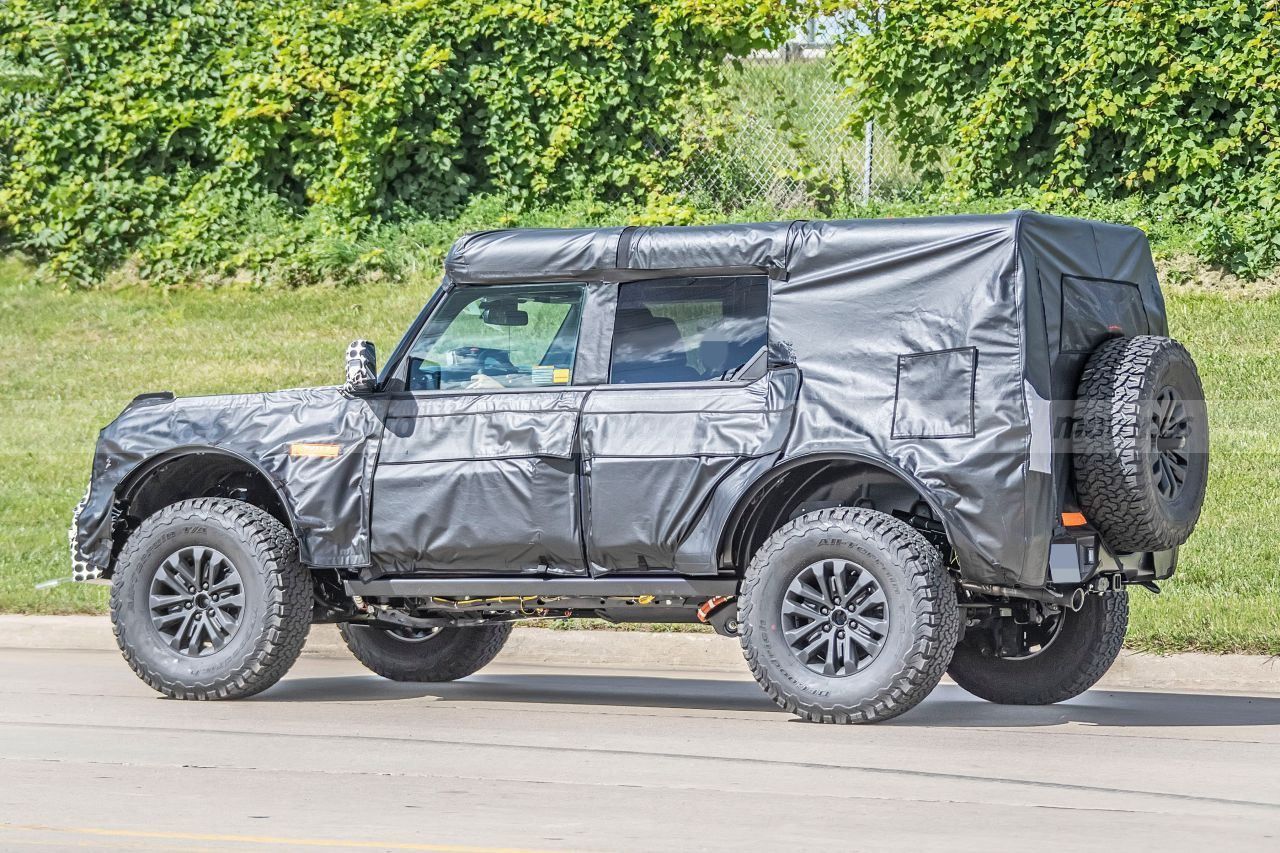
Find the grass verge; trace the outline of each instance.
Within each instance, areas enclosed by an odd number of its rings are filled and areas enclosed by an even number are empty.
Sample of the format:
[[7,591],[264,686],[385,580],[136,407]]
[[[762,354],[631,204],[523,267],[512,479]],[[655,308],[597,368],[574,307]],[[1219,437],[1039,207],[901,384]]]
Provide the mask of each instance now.
[[[345,342],[357,337],[371,337],[386,354],[429,294],[436,269],[427,266],[409,283],[377,282],[348,287],[309,286],[290,290],[221,289],[164,291],[140,288],[68,292],[35,285],[27,267],[0,261],[0,338],[6,369],[0,387],[0,611],[40,613],[103,612],[106,592],[98,586],[63,585],[51,591],[35,591],[35,582],[68,574],[64,534],[70,513],[85,486],[96,432],[137,392],[166,389],[182,394],[242,392],[338,382]],[[1197,358],[1211,402],[1213,452],[1208,500],[1198,532],[1183,551],[1180,572],[1158,597],[1135,590],[1131,647],[1163,652],[1186,650],[1280,654],[1280,544],[1270,524],[1270,509],[1280,503],[1280,327],[1280,297],[1238,299],[1175,288],[1168,294],[1172,328]]]

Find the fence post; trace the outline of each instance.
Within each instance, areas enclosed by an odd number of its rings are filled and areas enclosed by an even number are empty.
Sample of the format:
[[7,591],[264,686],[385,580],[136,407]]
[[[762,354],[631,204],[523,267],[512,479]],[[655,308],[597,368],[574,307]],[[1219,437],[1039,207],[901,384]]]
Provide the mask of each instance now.
[[874,135],[874,122],[871,118],[864,123],[864,146],[862,191],[863,205],[869,204],[871,200],[873,183]]

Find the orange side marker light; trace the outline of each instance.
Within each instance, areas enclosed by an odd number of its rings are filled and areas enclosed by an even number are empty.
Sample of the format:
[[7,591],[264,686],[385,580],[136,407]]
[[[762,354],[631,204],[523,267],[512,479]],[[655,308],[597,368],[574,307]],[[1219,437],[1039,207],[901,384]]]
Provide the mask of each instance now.
[[289,448],[290,456],[296,458],[310,457],[329,458],[337,458],[340,454],[340,445],[330,443],[290,443]]

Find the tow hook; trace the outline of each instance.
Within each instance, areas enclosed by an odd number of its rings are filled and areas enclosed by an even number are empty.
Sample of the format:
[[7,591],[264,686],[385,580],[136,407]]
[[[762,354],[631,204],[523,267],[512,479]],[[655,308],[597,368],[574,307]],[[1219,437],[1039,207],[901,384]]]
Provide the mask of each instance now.
[[717,634],[724,636],[738,636],[737,606],[735,597],[729,596],[716,596],[701,604],[697,611],[697,617],[700,622],[711,625]]

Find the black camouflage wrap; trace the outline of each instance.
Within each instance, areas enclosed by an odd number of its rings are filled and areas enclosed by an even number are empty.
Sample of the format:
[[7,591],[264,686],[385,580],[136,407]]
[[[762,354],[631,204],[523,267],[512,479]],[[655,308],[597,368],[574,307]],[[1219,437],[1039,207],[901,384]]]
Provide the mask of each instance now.
[[[273,485],[290,515],[303,562],[314,566],[355,567],[369,564],[369,488],[382,419],[375,409],[379,402],[348,396],[336,387],[253,394],[169,399],[161,397],[139,398],[100,433],[89,492],[77,516],[73,538],[73,560],[81,560],[95,575],[111,565],[113,510],[118,492],[134,477],[161,461],[189,453],[214,453],[234,456],[261,472]],[[290,449],[296,443],[336,445],[336,456],[294,456]]]
[[[995,216],[673,227],[485,232],[460,239],[447,257],[444,289],[531,281],[579,281],[591,284],[573,386],[489,394],[397,392],[395,377],[412,331],[384,369],[382,391],[364,397],[323,389],[134,404],[101,435],[88,502],[79,514],[73,550],[88,566],[109,567],[111,509],[118,486],[154,456],[204,445],[248,459],[272,480],[288,504],[306,563],[384,573],[591,574],[661,570],[703,575],[717,572],[722,532],[739,501],[778,464],[833,454],[872,462],[916,487],[946,526],[964,577],[978,583],[1044,585],[1050,544],[1069,480],[1069,422],[1076,385],[1088,351],[1111,335],[1168,334],[1165,312],[1146,238],[1133,228],[1019,212]],[[699,275],[760,275],[769,278],[769,371],[754,381],[673,388],[604,385],[617,282]],[[336,458],[291,458],[290,442],[333,442],[342,448]]]

